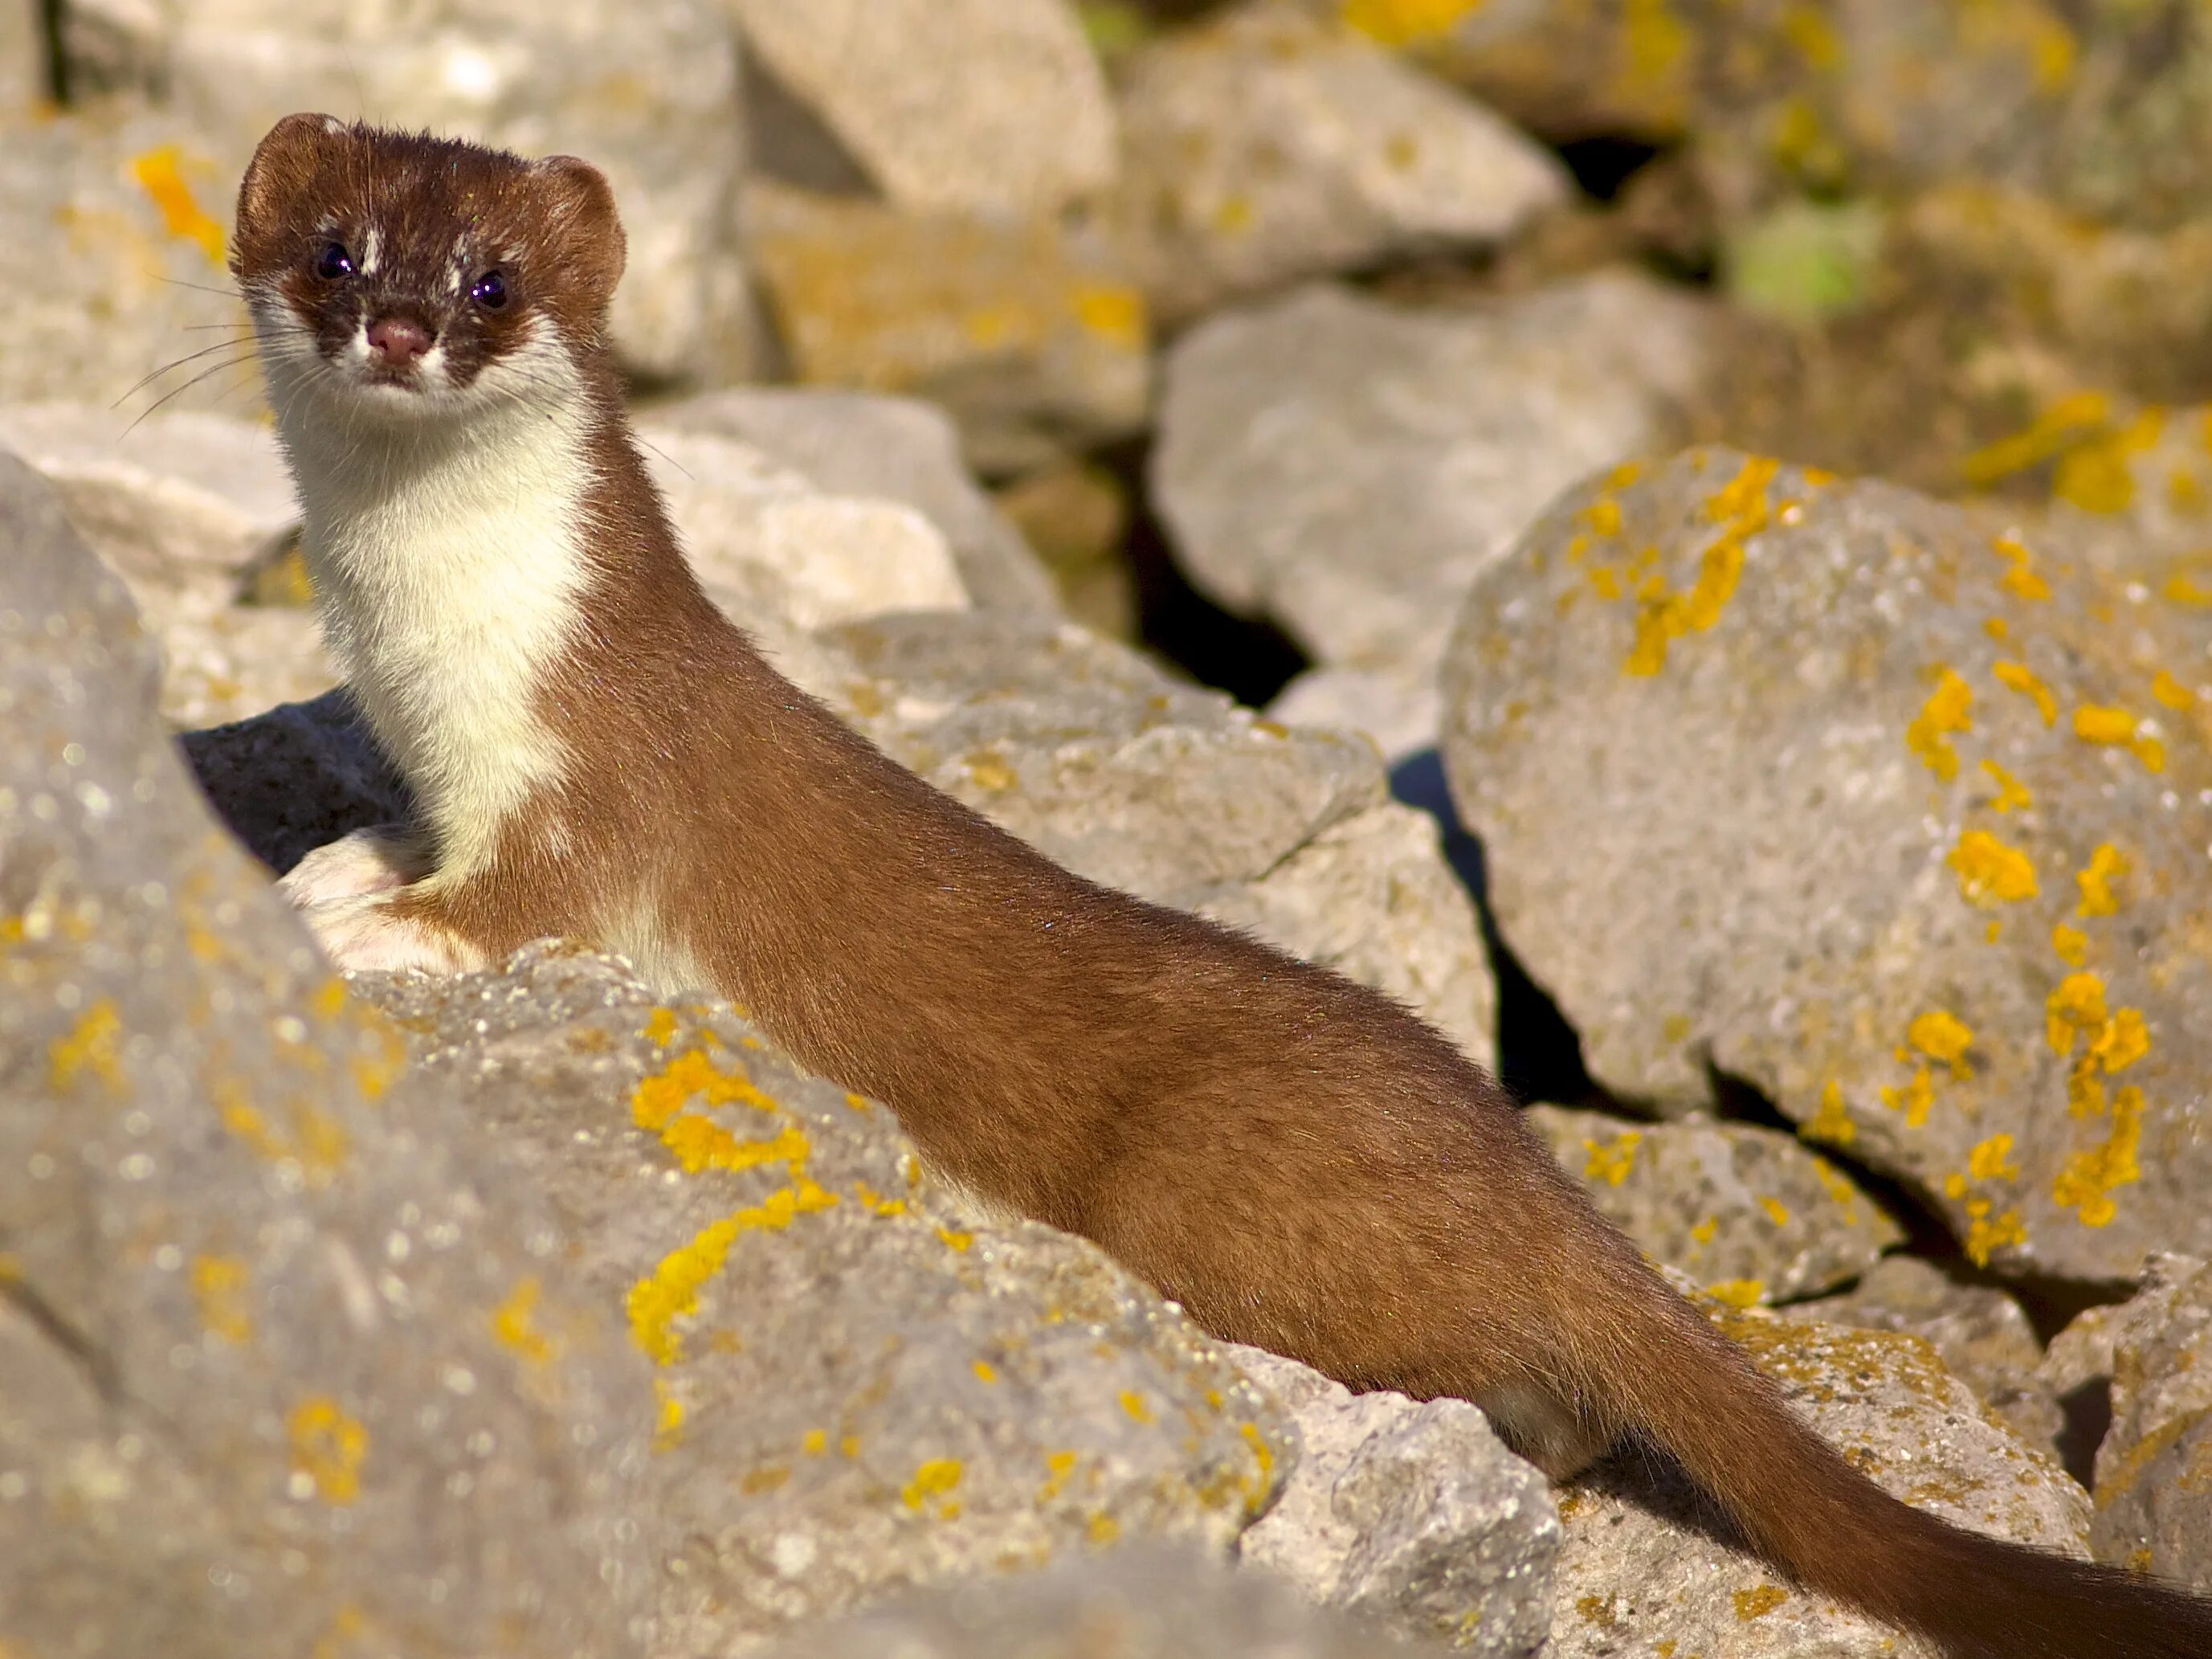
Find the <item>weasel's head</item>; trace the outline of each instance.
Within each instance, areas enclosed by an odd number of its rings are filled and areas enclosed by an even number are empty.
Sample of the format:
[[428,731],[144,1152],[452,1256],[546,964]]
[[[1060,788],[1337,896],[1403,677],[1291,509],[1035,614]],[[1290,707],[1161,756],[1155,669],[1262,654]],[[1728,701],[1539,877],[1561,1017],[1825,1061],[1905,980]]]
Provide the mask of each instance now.
[[608,308],[624,263],[624,240],[609,185],[597,169],[571,156],[534,161],[471,144],[345,124],[320,114],[295,114],[280,122],[260,143],[241,184],[233,266],[255,322],[272,397],[281,408],[302,392],[338,403],[347,412],[403,421],[445,417],[497,404],[529,405],[576,392],[580,363],[605,351]]

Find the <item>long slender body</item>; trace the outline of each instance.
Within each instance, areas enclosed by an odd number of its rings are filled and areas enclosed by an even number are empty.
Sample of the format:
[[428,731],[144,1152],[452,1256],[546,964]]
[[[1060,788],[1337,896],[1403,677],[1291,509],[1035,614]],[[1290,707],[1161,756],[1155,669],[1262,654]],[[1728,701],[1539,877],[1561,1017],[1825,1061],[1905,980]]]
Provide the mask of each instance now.
[[1964,1533],[1887,1497],[1803,1425],[1758,1372],[1597,1215],[1488,1078],[1389,1000],[1218,927],[1096,886],[1060,868],[885,758],[776,673],[696,585],[628,434],[603,332],[623,244],[605,185],[580,161],[540,161],[297,116],[266,138],[241,191],[237,270],[257,320],[326,629],[380,739],[414,786],[424,821],[414,833],[353,837],[313,854],[285,884],[341,964],[471,966],[555,933],[622,950],[672,990],[706,982],[738,1000],[806,1064],[888,1103],[931,1163],[980,1195],[1097,1241],[1217,1334],[1298,1358],[1352,1386],[1474,1400],[1516,1446],[1560,1479],[1628,1432],[1677,1457],[1767,1558],[1804,1583],[1934,1638],[1956,1659],[2174,1659],[2212,1654],[2212,1607],[2142,1578]]

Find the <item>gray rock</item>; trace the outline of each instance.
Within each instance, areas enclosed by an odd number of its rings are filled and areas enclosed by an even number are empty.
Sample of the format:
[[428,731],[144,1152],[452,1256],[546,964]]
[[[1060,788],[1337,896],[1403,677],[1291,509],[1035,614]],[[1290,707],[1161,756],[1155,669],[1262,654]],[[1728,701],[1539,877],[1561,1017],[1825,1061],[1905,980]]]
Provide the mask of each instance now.
[[185,733],[179,741],[185,757],[215,813],[245,848],[277,875],[288,872],[308,852],[359,829],[403,821],[411,814],[411,799],[402,780],[379,750],[346,691],[337,689],[310,702],[283,705],[235,724]]
[[[1644,1475],[1627,1460],[1617,1460],[1608,1476],[1587,1480],[1562,1495],[1559,1507],[1563,1534],[1557,1582],[1559,1612],[1547,1656],[1565,1659],[1673,1652],[1752,1659],[1858,1659],[1890,1653],[1934,1659],[1931,1649],[1778,1582],[1771,1569],[1712,1537],[1705,1511],[1686,1486]],[[2090,1507],[2087,1496],[2054,1464],[1991,1420],[1970,1389],[1947,1371],[1929,1345],[1913,1337],[1790,1322],[1759,1310],[1740,1314],[1715,1310],[1720,1324],[1785,1391],[1815,1429],[1893,1495],[1972,1529],[2085,1556]]]
[[2134,1277],[2150,1249],[2212,1244],[2212,1112],[2206,1101],[2212,962],[2200,944],[2212,923],[2212,757],[2200,725],[2172,717],[2137,650],[2160,599],[1990,533],[1960,511],[1881,484],[1844,484],[1729,453],[1701,452],[1587,485],[1560,501],[1469,596],[1447,671],[1447,760],[1461,816],[1484,841],[1499,928],[1578,1030],[1593,1076],[1672,1114],[1708,1104],[1711,1066],[1756,1085],[1807,1133],[1911,1182],[1944,1214],[1976,1262],[2096,1279]]
[[1316,1604],[1368,1617],[1396,1636],[1433,1638],[1462,1650],[1514,1659],[1540,1644],[1553,1624],[1553,1567],[1560,1534],[1550,1490],[1541,1474],[1504,1448],[1479,1408],[1457,1399],[1418,1402],[1387,1390],[1355,1395],[1308,1367],[1255,1348],[1230,1346],[1235,1362],[1288,1409],[1300,1433],[1302,1454],[1273,1506],[1238,1540],[1239,1560],[1285,1579]]
[[1126,63],[1118,94],[1126,162],[1115,206],[1126,226],[1135,265],[1159,316],[1171,322],[1287,281],[1431,252],[1496,245],[1541,210],[1561,204],[1572,188],[1558,161],[1497,117],[1337,21],[1317,19],[1285,0],[1260,0],[1136,50]]
[[703,433],[662,430],[647,440],[647,468],[664,497],[693,568],[722,611],[744,623],[769,617],[789,627],[807,630],[888,611],[967,610],[970,602],[945,542],[928,520],[902,503],[828,492],[743,441]]
[[46,118],[0,111],[0,290],[9,295],[12,343],[0,357],[0,404],[61,399],[111,405],[155,375],[125,408],[124,421],[165,394],[179,393],[170,408],[208,407],[243,392],[258,397],[258,377],[243,348],[246,322],[222,261],[242,155],[174,116],[131,115],[106,107]]
[[518,0],[71,0],[72,40],[96,40],[108,61],[97,77],[165,103],[184,116],[223,166],[209,210],[228,228],[237,178],[258,139],[281,116],[303,108],[467,136],[531,154],[576,153],[601,167],[614,185],[628,240],[629,269],[614,301],[614,333],[624,360],[649,376],[711,383],[739,378],[750,368],[753,340],[735,198],[743,160],[736,40],[716,0],[599,1],[551,9]]
[[829,639],[851,654],[859,678],[841,690],[858,723],[895,758],[1073,870],[1153,901],[1213,915],[1389,992],[1440,1026],[1478,1060],[1489,1063],[1494,994],[1469,901],[1441,859],[1434,822],[1391,803],[1374,748],[1358,737],[1275,726],[1212,693],[1173,683],[1134,653],[1069,625],[973,614],[879,620],[831,631]]
[[1106,185],[1116,169],[1115,118],[1099,69],[1073,8],[1062,0],[817,0],[798,6],[775,0],[722,0],[754,50],[788,93],[827,127],[891,203],[911,210],[1024,214],[1052,212]]
[[2100,1559],[2148,1571],[2203,1589],[2212,1589],[2212,1266],[2199,1259],[2167,1255],[2153,1257],[2144,1287],[2130,1303],[2111,1311],[2113,1421],[2097,1454],[2092,1543]]
[[1398,665],[1372,669],[1328,666],[1310,669],[1295,677],[1267,708],[1267,717],[1286,726],[1317,726],[1362,732],[1370,738],[1390,765],[1434,744],[1441,720],[1442,702],[1432,665]]
[[1040,1572],[965,1580],[862,1616],[807,1629],[770,1650],[771,1659],[1219,1659],[1233,1654],[1255,1659],[1363,1659],[1441,1651],[1393,1641],[1364,1622],[1322,1613],[1259,1574],[1229,1572],[1191,1552],[1138,1547]]
[[635,1653],[635,1620],[651,1606],[646,1376],[599,1307],[573,1294],[560,1224],[455,1093],[406,1071],[399,1035],[328,975],[298,923],[204,810],[152,710],[156,664],[118,582],[100,572],[36,475],[0,458],[0,1592],[10,1643],[40,1654],[295,1656],[370,1641],[454,1658],[518,1646],[551,1656]]
[[957,431],[940,408],[920,399],[812,388],[746,387],[705,394],[653,410],[641,429],[653,441],[664,432],[702,432],[743,440],[835,495],[879,498],[903,503],[927,517],[949,544],[963,586],[980,609],[1052,612],[1059,609],[1052,580],[1017,531],[994,507],[962,464]]
[[282,704],[310,699],[331,689],[339,678],[313,614],[300,608],[254,606],[232,603],[223,593],[197,586],[180,592],[149,592],[143,599],[143,621],[158,640],[164,664],[159,709],[172,727],[185,731],[239,720]]
[[1221,1553],[1266,1503],[1297,1442],[1286,1422],[1194,1326],[1089,1244],[1031,1223],[987,1226],[931,1184],[889,1111],[788,1065],[727,1004],[660,1004],[616,961],[554,944],[527,948],[503,974],[361,983],[410,1037],[426,1075],[450,1079],[503,1149],[506,1167],[547,1195],[576,1240],[563,1268],[568,1281],[627,1315],[631,1342],[654,1362],[659,1413],[642,1407],[634,1426],[655,1429],[656,1511],[675,1541],[662,1573],[658,1652],[720,1656],[742,1640],[878,1599],[890,1590],[1085,1553],[1127,1538],[1176,1537]]
[[1884,1257],[1850,1291],[1783,1310],[1784,1317],[1905,1334],[1928,1340],[1953,1374],[1967,1385],[2021,1438],[2033,1446],[2055,1451],[2065,1424],[2054,1391],[2038,1373],[2045,1356],[2019,1302],[2000,1289],[1957,1282],[1925,1261],[1900,1255]]
[[48,94],[48,81],[43,45],[40,35],[40,9],[27,0],[16,0],[0,9],[0,112],[12,114]]
[[911,394],[939,403],[957,422],[969,463],[988,474],[1019,472],[1138,428],[1146,417],[1150,383],[1149,325],[1144,300],[1103,234],[1048,216],[1014,219],[948,213],[910,213],[871,200],[830,196],[757,182],[746,190],[746,217],[757,270],[796,378],[804,384]]
[[200,578],[231,579],[298,521],[293,489],[270,428],[251,420],[206,412],[158,413],[134,423],[131,416],[98,404],[49,403],[0,406],[0,445],[33,467],[53,486],[72,526],[92,550],[140,592],[146,585],[181,586]]
[[1179,340],[1168,356],[1153,488],[1179,555],[1195,582],[1231,610],[1273,616],[1323,664],[1427,673],[1439,658],[1460,596],[1554,495],[1577,479],[1661,441],[1669,399],[1689,392],[1702,369],[1702,314],[1697,306],[1643,279],[1613,272],[1462,312],[1409,313],[1328,286],[1308,288],[1273,303],[1212,319]]
[[1598,1112],[1537,1104],[1528,1109],[1528,1119],[1603,1213],[1630,1235],[1648,1255],[1679,1270],[1713,1297],[1738,1307],[1817,1296],[1874,1268],[1884,1251],[1903,1242],[1903,1231],[1840,1170],[1790,1136],[1771,1129],[1696,1116],[1675,1122],[1639,1123]]

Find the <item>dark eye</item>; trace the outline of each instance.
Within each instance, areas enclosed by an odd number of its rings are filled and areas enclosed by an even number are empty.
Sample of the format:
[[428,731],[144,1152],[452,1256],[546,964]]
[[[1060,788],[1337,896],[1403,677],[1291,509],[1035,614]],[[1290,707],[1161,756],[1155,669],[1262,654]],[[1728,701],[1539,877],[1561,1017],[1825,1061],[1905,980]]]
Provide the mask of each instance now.
[[326,245],[318,257],[315,268],[319,276],[326,281],[334,282],[355,274],[356,267],[351,256],[343,245],[334,241]]
[[472,299],[487,309],[500,309],[508,301],[507,288],[501,272],[494,270],[484,274],[477,280],[471,291]]

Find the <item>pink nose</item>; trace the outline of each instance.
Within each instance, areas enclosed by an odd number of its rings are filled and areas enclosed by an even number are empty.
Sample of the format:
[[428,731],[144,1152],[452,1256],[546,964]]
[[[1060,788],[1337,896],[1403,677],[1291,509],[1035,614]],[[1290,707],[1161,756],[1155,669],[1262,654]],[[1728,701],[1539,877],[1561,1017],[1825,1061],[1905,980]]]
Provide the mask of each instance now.
[[417,323],[400,318],[386,317],[375,319],[367,330],[367,342],[374,356],[383,365],[393,368],[405,368],[429,349],[433,341],[428,330]]

